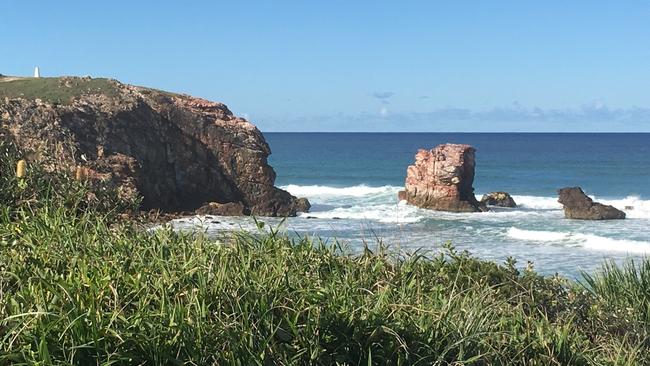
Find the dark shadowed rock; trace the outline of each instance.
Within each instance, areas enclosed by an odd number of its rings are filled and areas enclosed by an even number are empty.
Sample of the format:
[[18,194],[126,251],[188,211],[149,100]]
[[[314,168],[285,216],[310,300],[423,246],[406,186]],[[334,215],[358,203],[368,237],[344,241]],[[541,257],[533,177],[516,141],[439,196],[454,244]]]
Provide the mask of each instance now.
[[400,199],[405,198],[408,203],[422,208],[445,211],[462,212],[474,212],[488,210],[475,199],[473,184],[474,177],[475,161],[474,157],[475,149],[469,145],[459,144],[442,144],[431,150],[419,150],[415,157],[415,164],[408,167],[404,193],[399,194]]
[[297,211],[308,210],[309,204],[274,186],[276,174],[266,161],[271,151],[260,131],[246,120],[236,116],[223,104],[192,97],[122,84],[114,80],[82,78],[29,78],[21,80],[0,82],[0,138],[13,141],[24,151],[32,152],[26,159],[41,161],[48,169],[74,171],[75,167],[80,165],[88,169],[90,179],[100,179],[111,182],[127,195],[141,195],[143,199],[142,208],[176,212],[193,211],[210,202],[239,203],[246,213],[265,216],[294,216]]
[[407,195],[405,190],[402,190],[398,192],[398,200],[400,201],[405,200],[407,199]]
[[624,219],[626,216],[624,212],[612,206],[595,202],[585,194],[580,187],[567,187],[559,190],[559,198],[558,202],[564,206],[565,217],[571,219],[598,220],[620,219]]
[[239,202],[231,202],[222,204],[214,202],[211,202],[195,210],[195,213],[199,215],[206,215],[229,216],[242,216],[247,214],[246,210],[243,204]]
[[297,212],[307,212],[310,210],[311,206],[310,202],[305,198],[298,198],[294,203],[294,207]]
[[493,192],[483,195],[483,196],[480,202],[481,204],[489,206],[494,206],[514,208],[518,206],[509,193],[500,191],[497,192]]

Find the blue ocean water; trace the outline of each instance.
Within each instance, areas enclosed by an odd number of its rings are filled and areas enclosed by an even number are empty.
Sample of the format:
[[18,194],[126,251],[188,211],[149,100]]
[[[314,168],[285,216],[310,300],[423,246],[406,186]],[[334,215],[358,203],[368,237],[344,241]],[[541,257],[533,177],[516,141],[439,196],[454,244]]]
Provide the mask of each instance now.
[[[385,243],[401,251],[438,250],[447,242],[485,259],[501,261],[512,255],[522,266],[531,260],[538,271],[547,274],[557,273],[577,277],[582,270],[590,272],[609,259],[620,262],[627,258],[638,258],[650,254],[650,134],[409,133],[266,133],[266,138],[272,150],[270,162],[277,174],[276,184],[297,196],[309,198],[313,206],[311,212],[281,223],[290,232],[339,240],[357,250],[367,243],[371,245],[379,238]],[[406,170],[419,148],[430,149],[441,143],[468,143],[476,148],[476,173],[474,185],[478,199],[484,193],[499,190],[510,191],[519,205],[517,209],[498,208],[486,213],[448,213],[419,209],[397,200],[397,192],[403,187]],[[559,187],[579,185],[596,200],[625,210],[628,218],[614,221],[585,221],[564,219],[556,192]],[[220,218],[218,223],[195,217],[191,225],[205,225],[208,232],[237,227],[254,230],[254,223],[248,218]],[[279,220],[266,219],[271,225],[280,224]]]
[[557,189],[565,186],[580,185],[584,190],[603,197],[622,198],[632,195],[650,198],[650,134],[581,134],[489,133],[266,133],[265,137],[272,150],[270,162],[277,174],[276,184],[319,185],[342,187],[364,184],[370,186],[403,185],[407,166],[413,163],[414,153],[421,148],[430,149],[441,143],[463,143],[475,146],[477,166],[474,186],[477,192],[486,192],[492,190],[504,190],[514,194],[554,196]]

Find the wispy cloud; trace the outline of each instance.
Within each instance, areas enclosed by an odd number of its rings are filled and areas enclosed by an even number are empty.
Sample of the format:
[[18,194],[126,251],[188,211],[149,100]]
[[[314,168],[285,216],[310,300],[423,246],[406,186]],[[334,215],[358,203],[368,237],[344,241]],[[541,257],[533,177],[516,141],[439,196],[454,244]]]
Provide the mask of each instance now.
[[389,104],[389,100],[395,95],[395,93],[390,91],[377,91],[370,94],[372,97],[377,99],[383,104]]

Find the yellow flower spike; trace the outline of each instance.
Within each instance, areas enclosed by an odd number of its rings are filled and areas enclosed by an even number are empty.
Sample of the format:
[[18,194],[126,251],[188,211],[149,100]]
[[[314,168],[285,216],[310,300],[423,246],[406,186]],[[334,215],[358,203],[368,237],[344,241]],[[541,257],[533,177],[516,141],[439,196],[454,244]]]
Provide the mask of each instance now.
[[16,177],[19,178],[24,178],[26,175],[26,161],[24,160],[20,160],[17,162],[16,173]]
[[84,181],[87,179],[88,175],[88,169],[84,167],[80,166],[77,166],[75,174],[75,180],[80,181]]

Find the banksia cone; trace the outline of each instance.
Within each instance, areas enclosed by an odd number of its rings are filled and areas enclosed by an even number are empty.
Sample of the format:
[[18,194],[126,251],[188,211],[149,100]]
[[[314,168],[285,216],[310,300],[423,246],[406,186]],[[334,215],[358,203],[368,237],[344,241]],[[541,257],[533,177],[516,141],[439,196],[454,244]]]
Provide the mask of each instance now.
[[17,162],[16,173],[16,177],[19,178],[24,178],[26,175],[26,161],[24,160],[20,160]]
[[77,166],[75,174],[75,179],[78,181],[84,181],[87,179],[88,175],[88,173],[87,168],[81,166]]

